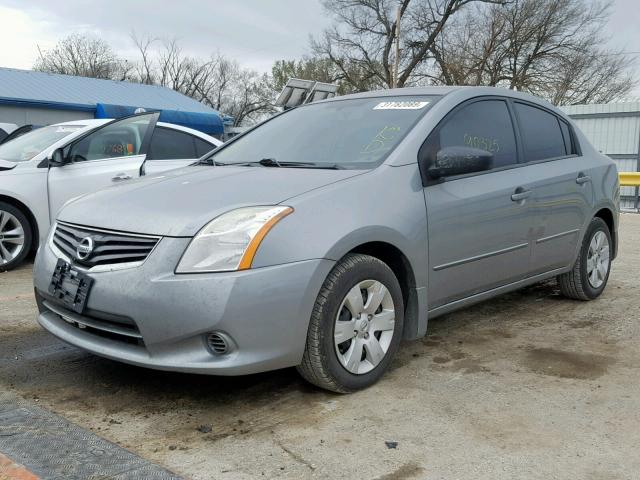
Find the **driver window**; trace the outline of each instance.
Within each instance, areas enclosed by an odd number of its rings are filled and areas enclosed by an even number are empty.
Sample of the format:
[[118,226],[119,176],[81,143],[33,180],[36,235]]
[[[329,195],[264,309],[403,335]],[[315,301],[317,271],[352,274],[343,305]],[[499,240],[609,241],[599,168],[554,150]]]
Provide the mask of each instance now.
[[107,159],[138,155],[142,153],[141,149],[152,115],[130,117],[129,118],[106,125],[71,146],[69,157],[72,162],[76,162]]
[[443,148],[453,146],[463,146],[475,148],[493,153],[493,169],[517,163],[516,144],[514,131],[508,108],[505,102],[501,100],[482,100],[464,106],[445,119],[444,123],[437,129],[429,140],[431,154],[435,155],[437,151]]

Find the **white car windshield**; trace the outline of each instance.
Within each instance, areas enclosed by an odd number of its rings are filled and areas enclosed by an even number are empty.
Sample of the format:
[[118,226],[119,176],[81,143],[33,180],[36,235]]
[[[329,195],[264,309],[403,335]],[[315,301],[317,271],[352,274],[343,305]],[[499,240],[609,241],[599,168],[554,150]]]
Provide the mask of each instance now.
[[0,159],[16,162],[28,161],[58,141],[75,132],[85,127],[81,125],[54,125],[44,127],[30,132],[16,138],[0,146]]

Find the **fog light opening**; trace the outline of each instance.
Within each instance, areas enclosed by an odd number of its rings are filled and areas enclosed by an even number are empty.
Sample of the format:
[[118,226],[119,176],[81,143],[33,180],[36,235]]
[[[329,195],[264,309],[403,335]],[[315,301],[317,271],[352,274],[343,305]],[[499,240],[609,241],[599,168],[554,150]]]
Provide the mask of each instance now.
[[217,355],[222,355],[226,354],[230,352],[232,348],[232,344],[230,340],[226,335],[219,332],[212,332],[207,335],[206,340],[207,345],[211,352]]

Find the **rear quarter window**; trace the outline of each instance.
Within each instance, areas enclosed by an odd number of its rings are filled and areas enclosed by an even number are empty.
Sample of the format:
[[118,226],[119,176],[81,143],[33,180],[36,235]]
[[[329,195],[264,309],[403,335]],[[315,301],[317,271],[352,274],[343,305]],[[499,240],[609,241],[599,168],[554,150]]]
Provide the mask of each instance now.
[[559,122],[561,129],[565,146],[565,150],[567,155],[576,154],[577,152],[575,148],[571,131],[567,123],[559,118]]

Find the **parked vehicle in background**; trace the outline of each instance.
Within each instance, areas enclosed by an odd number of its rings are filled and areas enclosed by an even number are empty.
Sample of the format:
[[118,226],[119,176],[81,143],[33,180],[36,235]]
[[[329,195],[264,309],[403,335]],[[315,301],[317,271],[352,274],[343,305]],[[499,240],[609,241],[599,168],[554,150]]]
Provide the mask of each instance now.
[[158,113],[148,113],[116,120],[80,120],[43,127],[23,135],[0,146],[0,272],[14,268],[45,238],[51,221],[65,202],[71,199],[123,181],[188,165],[223,143],[199,131],[176,125],[157,122]]
[[[29,125],[24,125],[16,128],[8,134],[0,139],[0,145],[1,145],[32,131],[36,129],[42,127],[38,125],[27,124]],[[1,132],[0,135],[1,137]]]
[[12,132],[19,127],[15,124],[9,123],[0,123],[0,143]]
[[614,162],[594,149],[563,112],[534,96],[497,88],[436,87],[401,89],[344,96],[291,109],[233,139],[191,167],[109,189],[68,203],[61,211],[47,241],[35,259],[34,278],[40,325],[64,341],[104,357],[151,368],[231,376],[293,366],[313,384],[340,393],[370,386],[384,374],[402,340],[424,336],[430,318],[548,278],[557,277],[563,294],[583,301],[598,297],[605,287],[617,246],[619,181]]

